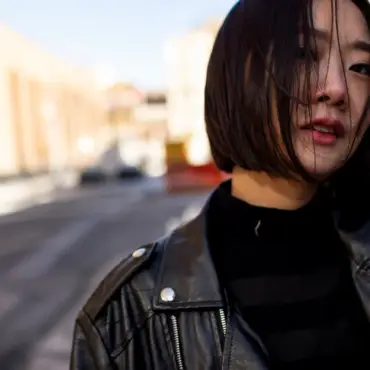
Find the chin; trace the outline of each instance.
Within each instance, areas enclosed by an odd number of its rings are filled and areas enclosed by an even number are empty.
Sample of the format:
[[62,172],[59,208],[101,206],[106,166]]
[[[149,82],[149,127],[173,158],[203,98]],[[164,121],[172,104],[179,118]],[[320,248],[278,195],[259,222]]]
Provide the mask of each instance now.
[[301,163],[306,171],[314,178],[320,181],[324,181],[338,170],[344,165],[343,161],[333,160],[326,158],[316,158],[316,160],[313,158],[307,159],[309,158],[301,159]]

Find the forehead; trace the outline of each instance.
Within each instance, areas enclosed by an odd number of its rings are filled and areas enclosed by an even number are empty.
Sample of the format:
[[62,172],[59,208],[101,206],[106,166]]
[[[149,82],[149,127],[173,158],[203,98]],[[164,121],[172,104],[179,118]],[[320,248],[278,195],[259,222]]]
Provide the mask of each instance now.
[[313,0],[313,19],[314,27],[317,28],[327,30],[333,30],[335,35],[337,33],[340,39],[350,41],[358,39],[365,39],[370,40],[370,35],[369,28],[363,15],[358,7],[350,0]]

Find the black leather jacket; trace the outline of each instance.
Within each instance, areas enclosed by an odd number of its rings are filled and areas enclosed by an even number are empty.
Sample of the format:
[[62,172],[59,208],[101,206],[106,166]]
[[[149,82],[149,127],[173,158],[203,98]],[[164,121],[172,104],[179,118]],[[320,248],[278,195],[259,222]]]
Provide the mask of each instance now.
[[[70,369],[75,370],[214,370],[238,369],[259,370],[268,370],[268,356],[259,339],[236,313],[231,314],[228,305],[218,281],[205,236],[205,218],[206,208],[198,217],[184,226],[178,229],[169,236],[135,251],[123,261],[105,278],[79,314],[75,327]],[[340,233],[348,247],[352,258],[353,279],[370,321],[370,226],[366,225],[355,233]]]

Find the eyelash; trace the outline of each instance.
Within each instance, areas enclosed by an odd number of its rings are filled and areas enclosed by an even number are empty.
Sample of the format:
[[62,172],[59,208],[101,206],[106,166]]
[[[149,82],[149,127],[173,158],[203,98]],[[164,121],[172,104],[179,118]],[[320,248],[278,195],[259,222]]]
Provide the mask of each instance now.
[[361,69],[365,69],[365,75],[366,76],[370,77],[370,64],[366,63],[357,63],[359,64],[352,65],[350,68],[350,70],[360,74],[363,75],[364,75],[364,74],[360,72]]
[[[370,77],[370,64],[368,63],[359,63],[351,66],[349,69],[350,70],[361,75],[365,76]],[[308,52],[311,57],[311,60],[315,62],[318,60],[318,56],[316,52],[315,51],[311,49],[307,49],[303,47],[300,47],[297,52],[297,58],[300,59],[305,59]],[[366,73],[362,73],[363,69]]]

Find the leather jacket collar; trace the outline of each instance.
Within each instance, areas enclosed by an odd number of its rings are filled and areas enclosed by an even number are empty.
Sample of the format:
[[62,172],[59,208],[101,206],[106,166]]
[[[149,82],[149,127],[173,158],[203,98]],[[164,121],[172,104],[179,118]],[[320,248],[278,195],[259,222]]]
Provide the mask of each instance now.
[[[163,247],[163,255],[156,284],[153,302],[153,308],[162,310],[169,309],[183,309],[200,308],[207,309],[223,307],[223,295],[221,291],[206,237],[205,229],[206,215],[210,199],[208,199],[205,206],[197,217],[190,222],[176,230],[167,238],[160,241]],[[165,302],[160,299],[160,291],[167,287],[171,287],[174,291],[176,295],[176,299],[172,302]]]
[[[153,308],[161,310],[221,308],[225,306],[224,297],[210,253],[205,230],[206,217],[212,193],[199,215],[190,222],[176,230],[168,237],[163,239],[159,242],[163,248],[163,254],[153,299]],[[348,247],[352,265],[353,279],[370,321],[370,221],[356,231],[345,232],[337,227],[339,233],[342,239]],[[160,292],[167,287],[171,287],[176,295],[176,299],[171,302],[165,302],[160,299]]]
[[370,221],[367,221],[362,227],[355,231],[349,232],[345,232],[338,228],[338,231],[342,239],[347,246],[350,252],[353,280],[363,304],[366,313],[370,322]]

